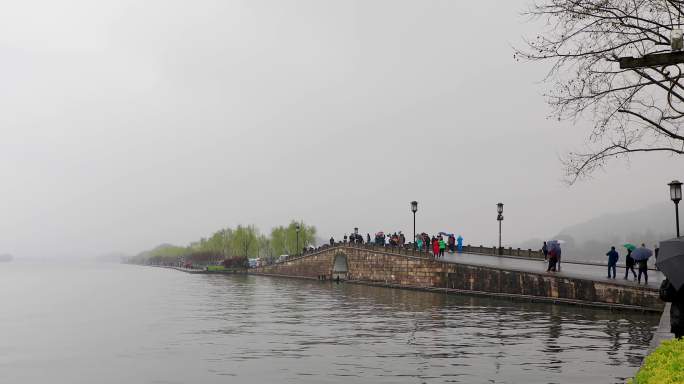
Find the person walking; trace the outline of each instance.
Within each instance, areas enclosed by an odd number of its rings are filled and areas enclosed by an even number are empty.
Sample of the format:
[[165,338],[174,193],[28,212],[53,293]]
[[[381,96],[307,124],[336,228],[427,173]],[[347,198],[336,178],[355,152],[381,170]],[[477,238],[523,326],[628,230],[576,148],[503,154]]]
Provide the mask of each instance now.
[[642,274],[644,278],[644,284],[647,285],[648,283],[648,270],[647,259],[643,259],[645,260],[640,260],[637,262],[638,268],[638,276],[637,281],[640,285]]
[[541,249],[544,256],[544,260],[547,261],[548,259],[548,247],[546,241],[544,241]]
[[369,233],[367,233],[367,244],[370,244],[371,242],[371,237]]
[[446,243],[440,235],[439,242],[439,253],[440,257],[443,257],[445,253],[446,245]]
[[557,255],[557,251],[556,248],[553,248],[549,251],[548,256],[548,265],[547,272],[556,272]]
[[629,271],[631,270],[635,280],[637,279],[637,275],[634,269],[635,260],[631,257],[632,250],[628,249],[626,257],[626,267],[624,279],[628,281]]
[[448,238],[448,246],[450,254],[455,252],[455,246],[456,240],[454,236],[455,235],[449,235]]
[[671,303],[670,316],[671,333],[675,334],[675,339],[684,338],[684,286],[678,290],[674,287],[668,279],[665,279],[661,284],[659,291],[660,300]]
[[416,244],[417,244],[418,251],[422,251],[423,245],[423,241],[422,236],[417,236]]
[[605,255],[608,256],[608,274],[607,278],[611,279],[611,270],[612,272],[612,278],[615,279],[616,277],[616,265],[619,258],[619,255],[614,246],[612,246],[610,251]]
[[329,242],[331,247],[332,246],[334,245],[334,239],[335,238],[331,237]]
[[435,258],[439,257],[440,247],[439,242],[435,239],[434,239],[430,242],[432,243],[433,255]]
[[[643,273],[644,279],[644,284],[647,285],[648,283],[648,265],[647,263],[648,259],[642,259],[644,260],[640,260],[637,262],[638,268],[638,276],[637,280],[638,284],[640,284],[642,275]],[[645,244],[642,243],[642,247],[645,248]]]

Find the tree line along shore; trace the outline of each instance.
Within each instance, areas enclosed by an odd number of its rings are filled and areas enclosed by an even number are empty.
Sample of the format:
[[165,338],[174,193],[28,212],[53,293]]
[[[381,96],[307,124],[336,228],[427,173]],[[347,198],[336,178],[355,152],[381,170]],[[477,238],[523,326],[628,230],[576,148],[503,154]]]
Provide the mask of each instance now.
[[262,233],[255,225],[239,225],[233,229],[229,227],[220,229],[207,237],[203,237],[185,246],[181,246],[170,244],[162,244],[128,258],[126,262],[134,264],[171,266],[186,263],[193,265],[213,265],[217,264],[234,265],[242,265],[250,258],[261,258],[265,260],[272,261],[281,255],[288,255],[297,254],[301,249],[315,244],[316,232],[316,227],[300,221],[293,220],[287,225],[276,226],[267,234]]

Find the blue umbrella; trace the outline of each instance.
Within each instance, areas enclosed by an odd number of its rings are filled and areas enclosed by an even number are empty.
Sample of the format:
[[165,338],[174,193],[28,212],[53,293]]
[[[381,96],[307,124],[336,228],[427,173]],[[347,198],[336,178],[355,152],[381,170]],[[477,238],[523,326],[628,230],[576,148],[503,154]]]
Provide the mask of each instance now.
[[651,257],[653,253],[652,252],[651,250],[644,247],[640,247],[634,250],[633,249],[631,256],[634,260],[639,261],[646,260]]
[[560,250],[560,242],[557,240],[549,240],[551,241],[547,241],[547,247],[550,253],[553,250],[557,251]]

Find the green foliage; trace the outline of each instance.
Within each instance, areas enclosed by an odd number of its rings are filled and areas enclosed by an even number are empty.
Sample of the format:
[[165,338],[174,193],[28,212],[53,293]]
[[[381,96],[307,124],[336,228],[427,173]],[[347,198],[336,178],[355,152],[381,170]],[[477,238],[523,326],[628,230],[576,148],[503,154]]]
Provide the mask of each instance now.
[[[285,254],[292,255],[300,254],[302,248],[315,244],[316,227],[312,226],[308,226],[303,222],[292,221],[287,227],[279,226],[272,229],[271,234],[271,245],[274,255],[281,255]],[[298,223],[300,225],[299,238],[299,249],[297,246],[297,234],[296,227]]]
[[642,367],[637,374],[634,379],[630,379],[627,383],[634,384],[669,384],[684,383],[684,339],[664,341],[651,355],[647,356]]
[[233,230],[229,228],[218,230],[208,238],[202,238],[198,241],[190,244],[190,248],[195,252],[210,252],[223,255],[224,257],[231,256],[231,240],[233,236]]
[[259,249],[258,238],[258,230],[255,226],[251,225],[246,226],[238,225],[234,232],[231,241],[231,243],[233,254],[249,258],[255,257]]
[[270,237],[259,233],[258,229],[253,225],[238,225],[236,229],[227,228],[218,230],[207,238],[204,237],[186,247],[181,247],[167,244],[161,245],[151,250],[145,251],[128,260],[132,263],[162,265],[178,265],[181,261],[201,265],[214,264],[223,261],[231,260],[229,264],[242,265],[246,262],[247,258],[259,257],[271,260],[282,254],[298,255],[296,225],[300,224],[299,241],[299,249],[315,243],[316,227],[292,220],[288,226],[279,226],[272,229]]
[[271,245],[271,239],[265,235],[261,234],[258,238],[258,252],[257,256],[265,259],[272,260],[275,258],[275,253]]
[[180,259],[190,254],[191,250],[187,247],[180,247],[167,244],[163,244],[152,249],[139,254],[130,259],[129,262],[143,264],[168,265],[172,265],[177,264]]

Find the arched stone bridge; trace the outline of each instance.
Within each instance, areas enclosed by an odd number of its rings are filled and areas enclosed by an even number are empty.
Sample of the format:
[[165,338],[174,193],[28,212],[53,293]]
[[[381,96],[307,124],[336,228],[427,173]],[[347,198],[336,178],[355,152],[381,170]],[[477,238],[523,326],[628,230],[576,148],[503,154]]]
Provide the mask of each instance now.
[[529,270],[455,261],[435,260],[426,253],[405,249],[353,244],[335,244],[280,263],[250,270],[252,274],[326,280],[334,280],[338,278],[347,282],[401,288],[430,290],[448,293],[464,293],[482,295],[519,298],[537,301],[561,302],[573,304],[653,311],[662,311],[663,305],[658,298],[658,289],[608,280],[561,274],[551,274],[538,270]]

